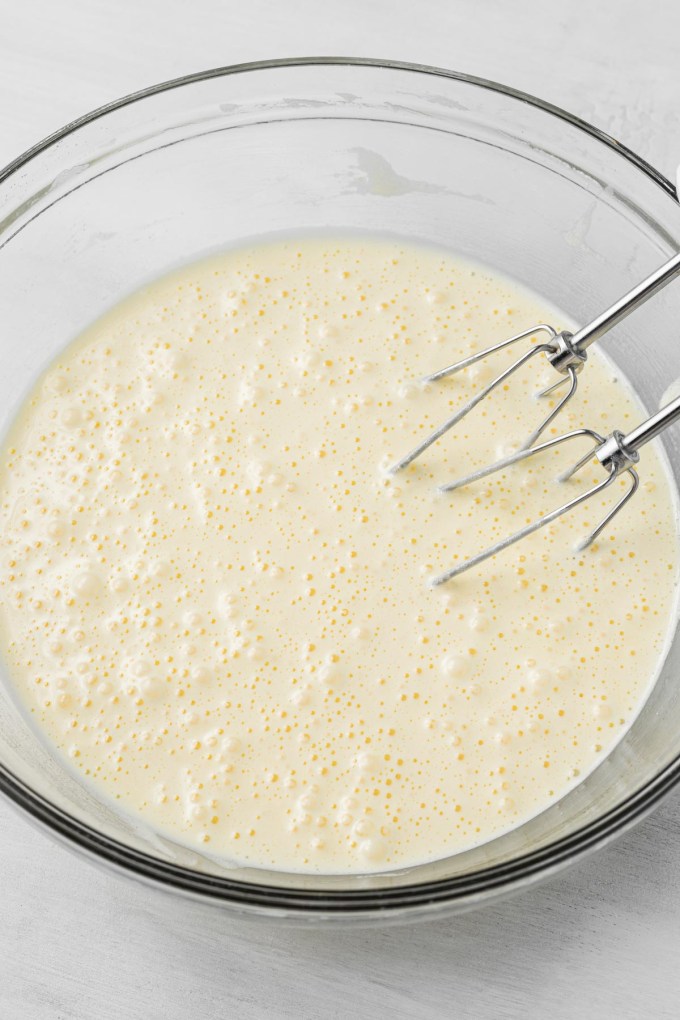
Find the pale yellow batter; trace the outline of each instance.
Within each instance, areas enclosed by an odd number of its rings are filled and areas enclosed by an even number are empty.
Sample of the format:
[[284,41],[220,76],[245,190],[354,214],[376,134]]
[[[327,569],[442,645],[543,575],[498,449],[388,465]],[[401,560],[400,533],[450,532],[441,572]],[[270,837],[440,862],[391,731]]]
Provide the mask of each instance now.
[[[678,553],[673,501],[665,470],[653,446],[643,451],[642,492],[594,548],[575,557],[570,550],[614,498],[610,495],[442,588],[428,588],[426,579],[559,503],[574,486],[601,478],[596,466],[565,488],[552,482],[564,453],[442,498],[434,487],[501,454],[546,412],[530,399],[546,370],[534,366],[403,473],[390,479],[383,470],[469,397],[504,359],[423,390],[411,381],[534,322],[554,320],[554,312],[507,281],[435,251],[386,240],[351,238],[285,240],[220,255],[154,283],[115,309],[66,350],[35,388],[0,454],[0,640],[12,679],[38,725],[95,787],[174,838],[253,865],[311,871],[369,871],[416,863],[462,850],[522,822],[558,798],[600,761],[631,723],[654,678],[672,620]],[[641,417],[633,394],[594,353],[582,377],[580,394],[557,427],[625,428]]]

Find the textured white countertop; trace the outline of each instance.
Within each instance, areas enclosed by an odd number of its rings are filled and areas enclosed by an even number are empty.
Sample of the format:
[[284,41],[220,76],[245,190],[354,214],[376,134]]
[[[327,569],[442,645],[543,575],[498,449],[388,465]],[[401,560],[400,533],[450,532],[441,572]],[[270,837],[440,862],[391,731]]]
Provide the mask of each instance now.
[[[178,1018],[439,1018],[671,1018],[680,1016],[680,795],[674,795],[655,814],[613,846],[550,884],[498,906],[450,920],[400,929],[349,931],[280,929],[234,921],[218,910],[183,902],[103,872],[57,846],[4,803],[0,803],[0,1020],[174,1020]],[[503,81],[562,105],[618,137],[672,178],[680,158],[680,8],[674,1],[574,0],[563,5],[545,0],[265,0],[95,0],[0,0],[0,165],[78,114],[145,85],[198,69],[265,57],[331,53],[395,58],[442,65]]]

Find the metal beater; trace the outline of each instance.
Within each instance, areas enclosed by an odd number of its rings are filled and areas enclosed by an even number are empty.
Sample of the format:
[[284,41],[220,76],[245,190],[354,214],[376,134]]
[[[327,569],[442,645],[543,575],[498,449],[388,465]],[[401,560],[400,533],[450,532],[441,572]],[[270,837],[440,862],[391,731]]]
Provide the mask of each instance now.
[[585,436],[594,440],[596,444],[567,471],[558,478],[565,482],[595,457],[606,472],[606,477],[583,493],[562,504],[561,506],[460,564],[433,578],[431,582],[434,586],[442,584],[491,557],[557,519],[607,488],[623,473],[630,475],[630,484],[625,493],[607,513],[601,522],[577,546],[578,551],[585,549],[594,541],[635,493],[639,485],[639,478],[634,466],[639,460],[639,449],[680,418],[680,397],[678,397],[626,435],[616,429],[607,438],[588,428],[580,428],[544,442],[532,448],[520,451],[463,478],[441,486],[440,492],[449,492],[562,444]]
[[565,330],[558,332],[550,325],[543,323],[531,327],[514,336],[425,377],[422,383],[434,383],[458,372],[522,340],[545,332],[549,339],[529,347],[519,358],[408,454],[391,467],[390,472],[396,473],[415,461],[421,454],[457,424],[476,406],[535,356],[544,353],[561,378],[539,393],[539,397],[546,396],[565,383],[570,387],[523,444],[522,449],[530,448],[564,408],[574,395],[578,385],[578,375],[587,360],[587,348],[633,311],[680,274],[680,253],[673,257],[590,323],[573,334]]

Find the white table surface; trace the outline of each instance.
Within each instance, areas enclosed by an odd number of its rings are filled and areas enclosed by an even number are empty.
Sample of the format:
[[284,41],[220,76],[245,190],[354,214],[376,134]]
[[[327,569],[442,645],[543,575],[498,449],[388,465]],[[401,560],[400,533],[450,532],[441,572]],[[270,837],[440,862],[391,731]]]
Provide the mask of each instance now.
[[[235,922],[220,911],[170,898],[99,870],[51,842],[3,802],[0,806],[0,1019],[5,1020],[174,1020],[178,1018],[453,1018],[668,1018],[680,1016],[680,795],[674,795],[655,814],[617,844],[551,883],[504,904],[458,918],[399,929],[350,931],[293,930]],[[542,0],[90,0],[0,0],[0,164],[80,113],[153,82],[203,68],[265,57],[331,53],[395,58],[442,65],[503,81],[562,105],[617,136],[671,177],[680,158],[680,6],[673,0],[573,0],[563,4]]]

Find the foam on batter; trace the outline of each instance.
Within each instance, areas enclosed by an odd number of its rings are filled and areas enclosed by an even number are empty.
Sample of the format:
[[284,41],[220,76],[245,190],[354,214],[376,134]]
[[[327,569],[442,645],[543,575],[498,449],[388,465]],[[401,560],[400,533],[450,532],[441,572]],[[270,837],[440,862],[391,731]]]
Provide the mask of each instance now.
[[[609,495],[440,589],[429,589],[426,579],[558,504],[573,487],[602,478],[596,465],[564,488],[553,483],[559,465],[583,452],[557,453],[443,498],[434,487],[487,461],[527,434],[547,409],[532,402],[542,371],[533,366],[402,474],[389,478],[383,470],[464,402],[501,364],[504,357],[424,390],[411,381],[534,322],[554,320],[554,311],[507,280],[438,251],[389,240],[327,237],[278,241],[229,252],[183,269],[145,288],[92,326],[40,379],[0,453],[0,642],[12,680],[37,724],[90,784],[177,839],[253,865],[309,871],[365,872],[422,862],[468,848],[535,815],[587,774],[622,736],[650,688],[671,622],[678,556],[671,486],[655,448],[643,452],[643,492],[593,548],[574,557],[570,549],[612,502]],[[555,427],[625,428],[641,417],[633,393],[594,352],[576,398]]]

